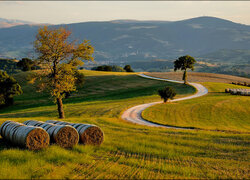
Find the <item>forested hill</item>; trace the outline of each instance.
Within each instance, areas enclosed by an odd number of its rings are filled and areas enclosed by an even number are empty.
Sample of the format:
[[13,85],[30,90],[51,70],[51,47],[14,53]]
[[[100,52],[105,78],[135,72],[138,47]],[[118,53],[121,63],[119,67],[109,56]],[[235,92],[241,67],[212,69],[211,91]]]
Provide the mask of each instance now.
[[[189,54],[196,57],[223,49],[230,50],[240,49],[245,50],[250,48],[250,26],[236,23],[227,20],[211,17],[199,17],[180,21],[139,21],[121,20],[102,22],[91,22],[68,24],[63,25],[72,31],[73,37],[80,40],[87,39],[91,41],[95,48],[95,56],[96,61],[107,61],[112,62],[131,61],[158,59],[164,59],[175,58],[181,55]],[[32,56],[32,45],[39,26],[35,25],[22,25],[9,28],[0,28],[0,57],[18,58]]]

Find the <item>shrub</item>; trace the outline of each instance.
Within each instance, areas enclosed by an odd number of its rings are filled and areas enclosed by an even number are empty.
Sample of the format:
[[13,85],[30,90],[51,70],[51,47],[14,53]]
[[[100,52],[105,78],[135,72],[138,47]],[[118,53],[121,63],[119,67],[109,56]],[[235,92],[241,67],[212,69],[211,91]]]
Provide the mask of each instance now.
[[36,69],[36,68],[33,61],[31,59],[27,58],[22,58],[22,60],[20,60],[17,64],[18,67],[21,68],[22,71],[28,71]]
[[13,97],[15,96],[13,95],[18,95],[22,94],[22,90],[20,85],[17,82],[12,76],[10,76],[5,72],[0,71],[0,102],[0,106],[8,106],[13,104],[14,102]]
[[158,93],[161,97],[161,99],[165,100],[164,101],[165,104],[168,100],[169,99],[173,99],[176,94],[175,90],[171,87],[165,87],[164,89],[160,89],[159,88]]
[[125,65],[124,70],[127,72],[134,72],[130,65]]

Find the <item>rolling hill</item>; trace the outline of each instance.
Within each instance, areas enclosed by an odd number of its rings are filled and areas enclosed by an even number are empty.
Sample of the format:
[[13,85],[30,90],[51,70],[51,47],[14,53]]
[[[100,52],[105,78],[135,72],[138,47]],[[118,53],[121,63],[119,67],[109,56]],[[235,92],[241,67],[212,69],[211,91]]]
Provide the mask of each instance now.
[[[249,69],[250,69],[249,61],[250,57],[250,26],[233,22],[218,18],[205,16],[178,21],[147,21],[125,20],[119,20],[100,22],[88,22],[58,25],[51,25],[51,27],[58,27],[63,26],[72,31],[72,39],[80,39],[78,40],[88,39],[95,48],[95,61],[99,64],[114,64],[122,66],[129,63],[137,71],[171,71],[173,67],[173,62],[177,57],[188,54],[195,57],[200,63],[196,70],[200,72],[211,72],[245,76],[250,77]],[[35,57],[33,49],[33,42],[38,29],[42,25],[34,24],[22,25],[7,28],[0,28],[0,57],[9,58]],[[86,67],[93,68],[93,64],[86,64]],[[212,67],[206,64],[212,64]]]
[[[249,98],[244,96],[231,96],[222,92],[229,84],[219,83],[203,83],[210,91],[209,95],[191,100],[173,103],[166,105],[171,107],[171,111],[166,114],[170,119],[162,123],[182,125],[193,124],[197,119],[193,111],[198,112],[199,120],[197,124],[205,130],[178,130],[148,127],[130,123],[121,119],[120,116],[124,110],[136,105],[161,100],[157,93],[157,89],[167,86],[173,86],[178,92],[179,96],[186,96],[195,93],[192,87],[181,84],[151,80],[136,76],[134,73],[118,72],[120,73],[88,71],[84,70],[80,72],[85,73],[86,81],[83,87],[78,89],[70,98],[64,101],[66,117],[65,121],[98,125],[105,133],[104,143],[100,146],[93,146],[80,144],[71,149],[65,149],[53,144],[46,149],[39,151],[31,151],[14,146],[0,138],[0,179],[7,179],[46,179],[170,179],[249,179],[249,117]],[[47,93],[38,93],[32,85],[28,84],[25,77],[31,72],[22,72],[14,75],[14,76],[21,85],[24,91],[22,95],[15,97],[15,105],[0,110],[0,124],[7,120],[11,120],[21,122],[32,119],[44,121],[51,119],[57,119],[56,107]],[[163,107],[158,111],[152,110],[149,118],[156,114],[159,116],[169,110]],[[239,88],[242,86],[229,85],[233,88]],[[245,116],[242,120],[236,119]],[[178,118],[175,122],[174,115]],[[236,104],[227,101],[228,99]],[[240,103],[241,99],[245,103]],[[205,104],[209,105],[207,109]]]
[[[190,54],[194,56],[198,56],[222,49],[247,49],[250,45],[250,26],[236,23],[226,20],[213,17],[200,17],[179,21],[175,21],[171,22],[167,21],[132,21],[124,20],[101,22],[87,22],[61,25],[57,25],[54,27],[65,26],[72,31],[73,37],[80,40],[87,39],[91,41],[95,48],[96,61],[107,60],[111,62],[132,61],[136,60],[176,58],[177,57],[184,54]],[[33,42],[39,26],[29,25],[22,25],[9,28],[4,28],[0,29],[0,56],[11,56],[19,57],[31,51],[32,43]]]

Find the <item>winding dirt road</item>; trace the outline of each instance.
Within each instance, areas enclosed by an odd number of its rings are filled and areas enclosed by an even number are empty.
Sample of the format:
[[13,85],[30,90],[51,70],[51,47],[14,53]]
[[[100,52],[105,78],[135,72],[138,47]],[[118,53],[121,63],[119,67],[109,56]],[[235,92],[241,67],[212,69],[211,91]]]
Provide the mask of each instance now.
[[[168,126],[162,125],[150,122],[142,118],[141,113],[142,115],[142,111],[151,106],[162,103],[162,101],[158,101],[160,102],[155,102],[144,104],[138,105],[128,109],[123,113],[121,117],[125,120],[130,122],[138,124],[143,125],[154,127],[160,127],[176,129],[190,129],[192,128],[187,128]],[[205,87],[200,84],[196,83],[188,83],[191,85],[197,89],[197,90],[196,94],[190,96],[172,100],[170,101],[172,102],[185,100],[199,97],[204,95],[208,93],[208,91]],[[139,76],[150,79],[165,81],[173,82],[178,83],[183,83],[183,81],[178,81],[165,79],[148,76],[143,74],[139,74],[138,76]]]

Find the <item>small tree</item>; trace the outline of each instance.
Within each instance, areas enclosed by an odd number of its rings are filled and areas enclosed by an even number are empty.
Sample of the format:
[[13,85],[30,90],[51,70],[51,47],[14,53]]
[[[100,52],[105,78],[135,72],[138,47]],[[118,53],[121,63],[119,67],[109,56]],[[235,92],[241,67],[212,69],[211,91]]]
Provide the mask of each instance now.
[[13,98],[15,95],[19,95],[23,93],[21,87],[17,82],[12,76],[10,76],[5,72],[0,71],[0,102],[0,106],[8,106],[13,104],[14,102]]
[[40,90],[48,90],[57,103],[59,118],[64,118],[63,104],[62,100],[65,96],[65,92],[71,92],[76,90],[76,86],[77,78],[75,75],[78,66],[83,65],[83,62],[80,60],[93,60],[92,53],[93,55],[94,50],[89,41],[85,40],[81,43],[77,44],[76,41],[71,42],[70,43],[68,39],[71,34],[72,33],[64,28],[54,29],[49,29],[46,25],[44,28],[40,28],[37,35],[34,43],[34,47],[39,56],[38,59],[38,63],[43,69],[37,74],[41,77],[35,78],[40,81],[38,83]]
[[194,68],[194,65],[196,61],[194,58],[188,55],[180,57],[178,59],[174,61],[174,71],[177,71],[179,69],[184,70],[183,78],[182,79],[184,80],[184,84],[187,84],[187,69],[191,69],[193,72]]
[[168,100],[169,99],[173,99],[176,94],[175,90],[171,87],[165,87],[164,89],[160,89],[159,88],[158,93],[161,97],[161,99],[165,100],[164,101],[165,104]]
[[33,69],[34,65],[34,61],[30,60],[32,59],[26,58],[22,58],[22,60],[20,60],[17,64],[18,67],[22,69],[22,71],[29,71]]
[[130,65],[125,65],[124,70],[127,72],[134,72]]

